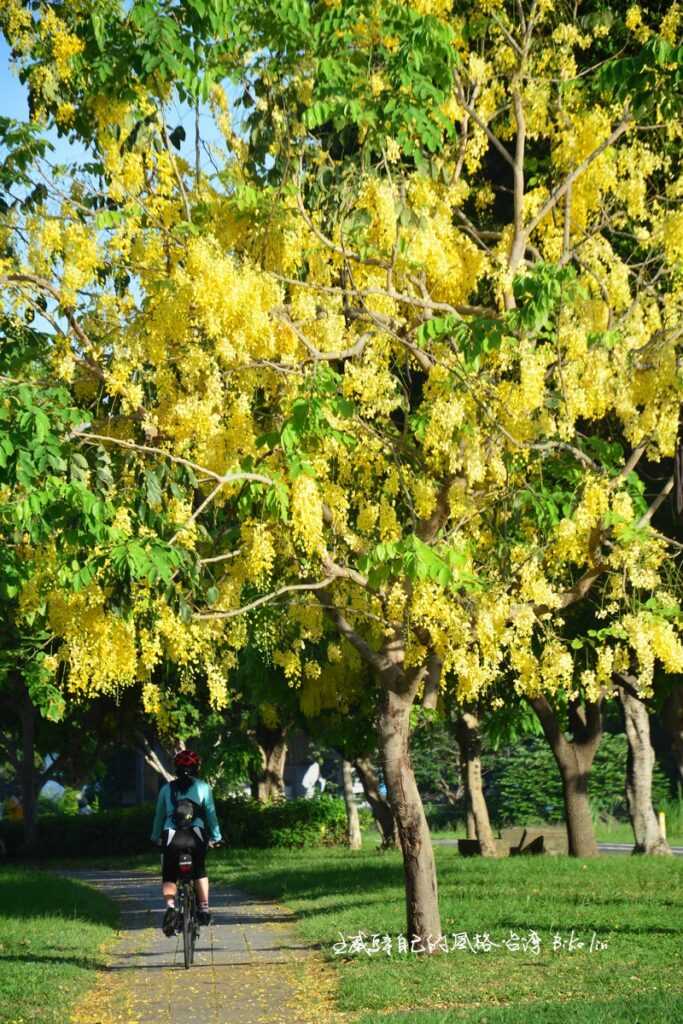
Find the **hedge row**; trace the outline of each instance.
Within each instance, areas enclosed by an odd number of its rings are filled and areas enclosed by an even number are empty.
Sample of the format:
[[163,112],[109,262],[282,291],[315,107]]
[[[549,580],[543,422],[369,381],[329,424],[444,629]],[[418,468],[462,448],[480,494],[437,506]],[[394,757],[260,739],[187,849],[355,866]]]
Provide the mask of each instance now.
[[[538,821],[557,823],[564,821],[564,809],[561,778],[551,748],[542,737],[529,739],[506,753],[496,755],[490,771],[485,775],[485,793],[489,811],[493,820],[499,825],[522,824]],[[595,813],[612,815],[619,819],[629,820],[625,797],[625,779],[628,747],[626,735],[605,733],[596,753],[589,780],[589,799]],[[669,794],[669,782],[658,764],[654,766],[652,796],[655,809],[663,805]]]
[[[346,829],[346,818],[343,800],[334,798],[307,800],[299,799],[264,806],[254,800],[234,799],[217,801],[217,811],[225,843],[230,847],[307,847],[343,843]],[[61,857],[133,855],[151,850],[150,835],[154,811],[154,804],[143,804],[131,808],[111,810],[89,815],[66,816],[60,815],[45,815],[38,818],[38,840],[35,856],[41,859]],[[21,856],[23,843],[23,828],[21,823],[0,821],[0,836],[9,858]]]

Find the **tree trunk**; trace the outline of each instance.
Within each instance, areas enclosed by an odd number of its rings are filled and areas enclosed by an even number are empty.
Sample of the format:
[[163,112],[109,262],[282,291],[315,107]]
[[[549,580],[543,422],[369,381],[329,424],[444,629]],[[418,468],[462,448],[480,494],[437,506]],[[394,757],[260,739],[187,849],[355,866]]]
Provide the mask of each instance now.
[[375,822],[381,838],[381,850],[395,848],[398,844],[398,835],[393,813],[387,800],[379,791],[379,781],[374,767],[369,758],[356,758],[353,762],[362,783],[365,797],[371,808]]
[[579,750],[573,750],[567,759],[558,763],[562,777],[566,820],[568,835],[568,851],[570,855],[581,857],[597,856],[598,852],[588,794],[588,782],[591,764],[584,761]]
[[683,786],[683,685],[675,685],[663,704],[661,716],[663,726],[671,742],[671,748],[677,768],[679,785]]
[[434,710],[437,708],[440,691],[440,685],[442,665],[441,659],[435,654],[431,653],[428,658],[427,663],[427,674],[424,685],[424,689],[422,701],[422,705],[425,709]]
[[409,756],[410,711],[415,694],[416,686],[404,685],[398,693],[399,683],[394,676],[391,687],[385,685],[378,722],[384,770],[391,805],[397,825],[403,855],[407,913],[408,938],[419,937],[428,952],[428,940],[435,941],[442,937],[438,903],[436,871],[430,833]]
[[545,696],[526,698],[538,716],[559,768],[562,780],[569,854],[578,857],[590,857],[599,855],[588,797],[588,783],[593,760],[602,736],[601,702],[586,702],[585,709],[575,702],[569,704],[569,719],[573,740],[568,740],[562,732],[555,713]]
[[174,774],[163,751],[159,752],[155,749],[146,736],[140,733],[137,737],[137,749],[143,754],[145,762],[166,782],[170,782],[175,778]]
[[282,728],[268,729],[261,725],[254,731],[254,738],[258,748],[261,763],[260,768],[251,778],[252,797],[261,803],[284,798],[284,771],[287,751],[286,734]]
[[624,714],[626,735],[628,740],[628,750],[626,780],[626,798],[635,840],[634,853],[661,854],[672,854],[671,849],[661,831],[658,819],[652,804],[652,778],[655,756],[650,740],[650,724],[647,709],[629,688],[619,684],[618,689]]
[[472,807],[468,784],[466,783],[464,788],[465,792],[466,810],[466,830],[467,838],[472,840],[477,839],[477,829]]
[[[467,820],[468,838],[475,838],[479,840],[481,855],[494,858],[497,853],[482,784],[481,765],[481,743],[478,718],[472,711],[464,711],[456,721],[456,735],[460,748],[463,777],[466,781],[465,790],[467,806]],[[473,825],[474,836],[470,834]]]
[[353,772],[351,763],[343,758],[342,763],[342,770],[343,792],[347,817],[347,839],[350,849],[357,850],[361,848],[362,842],[358,810],[353,789]]
[[[409,755],[410,712],[420,684],[424,682],[428,669],[427,664],[405,671],[405,625],[396,625],[380,650],[376,651],[353,628],[341,610],[334,605],[327,591],[319,590],[315,594],[341,635],[351,642],[361,656],[377,673],[382,690],[378,721],[379,741],[389,798],[398,830],[403,858],[408,935],[421,941],[421,948],[429,953],[437,950],[430,943],[438,943],[442,938],[438,901],[435,863],[430,833]],[[447,491],[444,487],[444,506],[447,499]]]
[[35,757],[35,709],[29,695],[26,690],[21,704],[22,752],[20,779],[22,794],[22,802],[25,849],[29,852],[35,851],[37,843],[37,805]]

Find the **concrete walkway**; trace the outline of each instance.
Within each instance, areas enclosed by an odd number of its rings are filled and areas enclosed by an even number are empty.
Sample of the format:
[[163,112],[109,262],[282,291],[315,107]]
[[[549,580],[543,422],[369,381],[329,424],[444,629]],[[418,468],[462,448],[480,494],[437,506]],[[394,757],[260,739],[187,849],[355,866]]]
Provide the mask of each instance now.
[[96,887],[120,906],[122,935],[108,957],[110,965],[96,990],[72,1018],[74,1024],[188,1024],[195,1021],[204,1024],[307,1024],[310,1020],[295,1007],[297,982],[305,960],[313,954],[296,936],[290,913],[275,903],[257,900],[236,890],[212,889],[213,924],[201,930],[192,968],[184,969],[182,937],[165,938],[160,928],[163,910],[158,879],[145,873],[113,871],[72,871],[63,873]]

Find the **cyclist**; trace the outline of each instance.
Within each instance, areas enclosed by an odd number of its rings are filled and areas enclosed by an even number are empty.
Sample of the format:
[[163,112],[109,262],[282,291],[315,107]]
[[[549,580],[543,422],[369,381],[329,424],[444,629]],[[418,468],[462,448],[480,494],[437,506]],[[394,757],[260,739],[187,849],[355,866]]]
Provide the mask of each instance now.
[[170,937],[175,933],[177,925],[176,900],[180,853],[189,850],[193,852],[193,875],[199,911],[198,918],[200,925],[208,925],[211,921],[209,906],[209,883],[205,866],[206,847],[217,845],[222,840],[211,787],[198,777],[201,765],[201,758],[194,751],[182,750],[175,756],[176,780],[163,786],[159,792],[151,839],[162,847],[162,891],[166,908],[162,926],[163,933]]

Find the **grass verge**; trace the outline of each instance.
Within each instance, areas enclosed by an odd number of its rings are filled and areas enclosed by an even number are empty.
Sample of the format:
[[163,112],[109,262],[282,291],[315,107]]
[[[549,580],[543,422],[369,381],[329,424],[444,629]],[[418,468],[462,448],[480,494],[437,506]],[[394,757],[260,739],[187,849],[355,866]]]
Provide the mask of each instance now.
[[69,1019],[71,1007],[96,980],[96,971],[104,965],[103,945],[114,937],[118,916],[116,908],[106,897],[82,884],[44,872],[10,868],[0,870],[0,1024],[62,1024]]
[[[466,932],[471,943],[486,932],[494,942],[510,941],[510,931],[527,940],[531,929],[541,937],[540,952],[496,946],[488,952],[461,950],[431,958],[395,953],[395,939],[406,927],[400,856],[332,849],[300,851],[227,851],[216,854],[209,869],[212,878],[285,903],[297,913],[302,937],[319,946],[336,967],[339,979],[338,1006],[360,1024],[525,1024],[531,1020],[551,1024],[580,1020],[584,1024],[664,1024],[683,1019],[680,979],[683,962],[683,865],[679,859],[611,857],[589,862],[562,857],[489,861],[459,858],[451,848],[437,850],[442,925],[448,936]],[[331,946],[343,936],[357,935],[360,931],[394,938],[394,953],[333,957]],[[572,931],[584,948],[566,948]],[[590,951],[592,935],[606,946]],[[566,945],[555,950],[553,936],[559,934]]]

